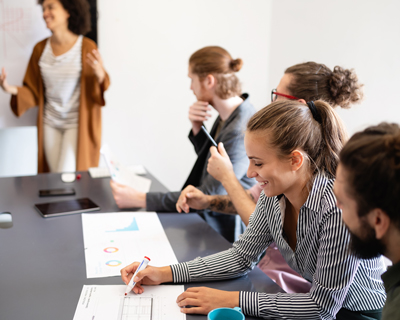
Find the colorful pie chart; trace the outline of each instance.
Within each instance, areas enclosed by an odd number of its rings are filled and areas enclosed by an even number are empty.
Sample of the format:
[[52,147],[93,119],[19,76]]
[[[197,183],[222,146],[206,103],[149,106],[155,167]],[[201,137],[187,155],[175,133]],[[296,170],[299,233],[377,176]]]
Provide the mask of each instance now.
[[119,249],[115,247],[108,247],[104,249],[104,252],[109,253],[114,253],[118,251]]
[[122,262],[117,260],[110,260],[106,262],[106,266],[107,265],[111,267],[115,267],[121,265]]

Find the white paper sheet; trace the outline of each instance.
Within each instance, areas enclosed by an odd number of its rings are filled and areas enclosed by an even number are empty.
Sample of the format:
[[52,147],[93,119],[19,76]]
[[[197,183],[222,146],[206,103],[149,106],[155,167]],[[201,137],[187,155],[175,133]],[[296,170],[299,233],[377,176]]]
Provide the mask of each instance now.
[[135,261],[142,261],[143,257],[148,256],[151,260],[149,264],[155,266],[163,266],[178,263],[175,255],[158,217],[155,212],[114,212],[116,213],[82,214],[83,239],[84,243],[85,255],[87,278],[92,278],[116,276],[120,276],[120,270],[127,265]]
[[126,287],[125,285],[106,285],[102,286],[98,285],[84,285],[81,294],[73,320],[126,320],[130,319],[153,320],[186,320],[186,315],[180,312],[180,308],[176,303],[176,299],[184,290],[184,285],[175,285],[145,286],[145,293],[138,295],[131,293],[125,298],[124,294]]
[[[88,169],[89,175],[90,173],[91,178],[101,178],[110,177],[110,172],[108,168],[106,167],[92,167]],[[127,169],[133,172],[134,174],[139,175],[144,175],[146,174],[146,170],[143,165],[129,165],[131,166],[127,166]]]
[[105,161],[110,174],[112,180],[119,183],[133,188],[141,192],[147,193],[150,189],[151,184],[151,180],[137,175],[129,168],[119,163],[119,162],[111,152],[108,145],[103,145],[100,152],[103,157]]

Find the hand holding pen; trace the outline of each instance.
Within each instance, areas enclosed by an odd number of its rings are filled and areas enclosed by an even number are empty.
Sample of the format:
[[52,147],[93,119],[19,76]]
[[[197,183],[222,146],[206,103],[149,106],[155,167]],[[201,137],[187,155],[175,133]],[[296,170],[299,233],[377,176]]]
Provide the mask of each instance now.
[[135,284],[131,290],[136,294],[140,294],[144,292],[142,285],[157,285],[166,282],[171,282],[173,281],[171,268],[169,266],[163,267],[158,267],[148,266],[140,271],[138,268],[141,263],[135,262],[121,269],[121,277],[124,283],[129,286],[130,282],[135,282]]

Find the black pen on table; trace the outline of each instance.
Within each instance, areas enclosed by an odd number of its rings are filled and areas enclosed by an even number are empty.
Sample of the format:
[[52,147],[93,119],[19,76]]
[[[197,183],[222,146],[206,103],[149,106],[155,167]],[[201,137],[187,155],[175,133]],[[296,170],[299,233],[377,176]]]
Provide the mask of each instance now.
[[204,126],[203,124],[201,127],[201,128],[212,143],[217,149],[218,151],[218,146],[214,139],[212,137],[208,132]]

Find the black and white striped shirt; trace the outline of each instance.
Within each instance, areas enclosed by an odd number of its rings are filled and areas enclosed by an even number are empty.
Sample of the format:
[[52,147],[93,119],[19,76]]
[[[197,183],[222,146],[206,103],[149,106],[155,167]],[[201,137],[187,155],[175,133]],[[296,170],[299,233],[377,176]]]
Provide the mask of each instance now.
[[50,38],[47,40],[46,45],[39,61],[39,65],[45,89],[44,122],[54,128],[67,129],[78,127],[79,110],[80,100],[80,83],[82,67],[82,43],[83,37],[81,34],[72,48],[62,55],[56,56],[53,53],[50,42]]
[[330,180],[319,174],[315,179],[312,189],[299,214],[297,229],[297,243],[294,253],[283,236],[282,206],[284,197],[267,197],[262,193],[245,232],[233,245],[231,249],[209,256],[171,266],[174,282],[183,282],[228,279],[244,275],[254,268],[261,255],[272,242],[276,244],[288,264],[312,284],[310,292],[295,294],[281,293],[273,294],[241,291],[239,296],[240,306],[245,314],[259,317],[279,319],[334,319],[337,313],[342,307],[352,311],[375,310],[383,307],[386,297],[380,275],[385,271],[383,260],[379,258],[368,260],[361,260],[348,253],[348,247],[350,236],[342,221],[341,212],[337,207],[333,191],[334,180]]

